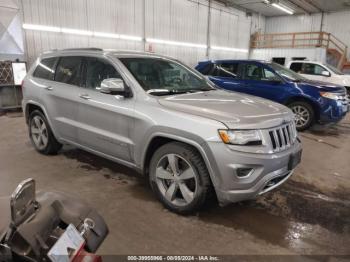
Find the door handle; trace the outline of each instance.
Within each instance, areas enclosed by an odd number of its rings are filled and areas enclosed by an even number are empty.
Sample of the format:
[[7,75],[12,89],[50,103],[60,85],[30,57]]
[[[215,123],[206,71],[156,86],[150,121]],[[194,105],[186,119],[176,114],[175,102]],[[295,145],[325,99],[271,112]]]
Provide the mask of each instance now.
[[52,91],[53,89],[53,87],[51,86],[47,86],[43,88],[45,88],[45,90]]
[[91,98],[88,94],[80,94],[79,97],[83,99],[87,100]]

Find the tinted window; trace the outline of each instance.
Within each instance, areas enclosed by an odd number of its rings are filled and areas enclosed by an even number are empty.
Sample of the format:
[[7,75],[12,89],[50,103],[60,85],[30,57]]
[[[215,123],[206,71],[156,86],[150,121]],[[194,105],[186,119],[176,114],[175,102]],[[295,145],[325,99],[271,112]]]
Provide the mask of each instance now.
[[78,86],[80,85],[81,73],[81,66],[82,58],[80,57],[76,57],[71,56],[67,57],[61,57],[59,60],[58,65],[56,70],[55,81],[56,81],[72,85],[76,85]]
[[302,74],[317,75],[321,75],[322,71],[327,71],[321,66],[316,64],[308,63],[303,63],[303,65],[301,71]]
[[297,73],[301,73],[302,68],[302,64],[304,63],[293,63],[290,65],[290,69]]
[[35,77],[41,78],[49,80],[53,80],[55,72],[55,66],[57,58],[45,58],[40,61],[33,74],[34,78]]
[[214,69],[212,75],[215,76],[222,77],[226,77],[237,78],[238,70],[238,64],[236,63],[223,63],[221,64],[217,64]]
[[249,80],[268,81],[279,79],[277,75],[275,73],[268,69],[258,65],[252,64],[246,64],[245,67],[245,71],[244,78]]
[[211,72],[213,68],[213,64],[208,64],[204,66],[200,71],[201,73],[205,75],[209,75]]
[[96,58],[87,58],[86,61],[86,79],[85,86],[88,88],[95,89],[100,87],[101,86],[101,82],[105,79],[112,78],[121,78],[120,74],[119,74],[113,66],[109,63],[107,61]]

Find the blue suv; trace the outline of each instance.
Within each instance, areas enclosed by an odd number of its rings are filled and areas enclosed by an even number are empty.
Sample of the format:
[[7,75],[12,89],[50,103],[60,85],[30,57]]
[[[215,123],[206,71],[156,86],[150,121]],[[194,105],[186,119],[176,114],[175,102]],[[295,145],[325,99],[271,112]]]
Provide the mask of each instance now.
[[322,124],[339,122],[345,116],[349,109],[349,101],[345,87],[322,82],[312,81],[301,76],[293,71],[273,62],[250,60],[219,60],[200,62],[195,68],[203,74],[208,76],[211,81],[221,88],[233,91],[241,92],[269,99],[288,106],[295,114],[296,127],[300,131],[307,129],[317,122]]

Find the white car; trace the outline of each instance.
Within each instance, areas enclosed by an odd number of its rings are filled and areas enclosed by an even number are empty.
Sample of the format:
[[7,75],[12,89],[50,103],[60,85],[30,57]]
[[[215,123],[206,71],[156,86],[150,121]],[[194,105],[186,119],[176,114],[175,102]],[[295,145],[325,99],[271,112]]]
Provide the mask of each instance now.
[[303,61],[292,61],[286,66],[294,71],[311,80],[315,80],[320,81],[327,82],[344,86],[347,88],[348,92],[350,91],[350,76],[343,73],[338,69],[328,64],[324,64],[319,62],[302,60]]

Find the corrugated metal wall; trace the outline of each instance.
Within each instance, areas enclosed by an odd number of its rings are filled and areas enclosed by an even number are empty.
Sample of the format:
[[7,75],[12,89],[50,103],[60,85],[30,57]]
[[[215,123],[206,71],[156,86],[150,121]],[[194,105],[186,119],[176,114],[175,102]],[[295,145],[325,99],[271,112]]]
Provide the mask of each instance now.
[[276,48],[265,48],[263,49],[252,49],[250,55],[250,59],[254,59],[271,61],[273,57],[274,58],[285,58],[285,65],[294,58],[305,58],[309,60],[314,60],[324,62],[326,62],[326,50],[323,48],[280,48],[282,49]]
[[[71,28],[85,30],[130,35],[174,41],[186,42],[207,45],[208,6],[208,0],[73,0],[22,0],[24,23]],[[58,48],[79,47],[87,47],[91,46],[105,48],[141,50],[149,50],[176,57],[193,66],[200,60],[206,59],[206,49],[202,48],[164,45],[163,44],[147,43],[127,40],[100,38],[88,36],[80,36],[57,33],[25,30],[28,59],[30,63],[42,51]],[[211,6],[211,12],[210,41],[211,45],[248,49],[251,29],[252,17],[247,17],[244,12],[223,6],[214,2]],[[239,52],[209,50],[209,59],[225,57],[237,57],[246,58],[248,54]]]
[[314,15],[306,15],[286,16],[270,17],[266,18],[266,24],[265,29],[266,33],[274,33],[297,32],[320,31],[321,16],[319,13]]
[[[312,15],[284,16],[278,17],[272,17],[266,18],[266,25],[265,29],[266,33],[293,32],[321,31],[321,14],[314,14]],[[350,46],[350,11],[346,11],[342,12],[326,13],[324,15],[322,30],[333,34],[348,46]],[[350,49],[348,55],[350,58]]]

